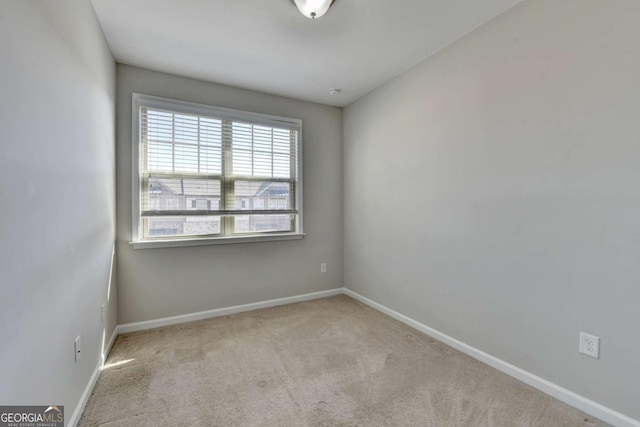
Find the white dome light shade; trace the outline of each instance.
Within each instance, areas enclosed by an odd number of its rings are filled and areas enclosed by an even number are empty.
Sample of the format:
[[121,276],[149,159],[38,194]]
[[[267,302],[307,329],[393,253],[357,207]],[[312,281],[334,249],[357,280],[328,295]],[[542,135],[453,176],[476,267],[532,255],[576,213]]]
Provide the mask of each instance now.
[[294,2],[301,13],[308,18],[314,19],[319,18],[325,14],[333,3],[335,0],[294,0]]

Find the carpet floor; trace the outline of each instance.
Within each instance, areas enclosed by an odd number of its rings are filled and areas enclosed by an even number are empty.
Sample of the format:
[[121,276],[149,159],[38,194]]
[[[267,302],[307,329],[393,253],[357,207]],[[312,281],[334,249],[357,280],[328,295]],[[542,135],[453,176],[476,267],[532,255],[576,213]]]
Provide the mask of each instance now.
[[436,426],[601,426],[605,424],[508,376],[345,296],[337,296],[318,300],[277,307],[119,336],[90,398],[79,426]]

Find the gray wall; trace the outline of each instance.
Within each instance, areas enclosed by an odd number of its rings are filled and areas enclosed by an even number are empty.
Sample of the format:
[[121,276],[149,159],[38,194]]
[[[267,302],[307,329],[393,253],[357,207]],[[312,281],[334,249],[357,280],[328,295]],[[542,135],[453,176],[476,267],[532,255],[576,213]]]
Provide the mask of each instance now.
[[[0,404],[64,404],[69,419],[101,356],[103,336],[110,337],[116,323],[115,283],[108,291],[115,230],[115,65],[90,3],[84,0],[32,1],[0,0],[0,7],[0,179],[0,343]],[[82,339],[83,351],[78,364],[74,362],[73,340],[79,335]],[[109,301],[107,321],[101,324],[100,305]]]
[[[344,113],[345,193],[345,285],[374,300],[504,360],[639,420],[640,345],[637,339],[640,314],[640,3],[635,0],[536,0],[523,3],[346,108]],[[578,332],[586,331],[602,337],[600,361],[578,354]]]
[[[141,321],[336,288],[343,286],[342,249],[342,109],[319,105],[175,76],[118,64],[117,71],[118,96],[117,101],[117,192],[119,316],[120,323]],[[136,92],[229,108],[303,119],[304,224],[306,236],[303,240],[228,245],[134,250],[129,242],[131,238],[131,92]],[[320,274],[320,262],[328,262],[328,273]]]

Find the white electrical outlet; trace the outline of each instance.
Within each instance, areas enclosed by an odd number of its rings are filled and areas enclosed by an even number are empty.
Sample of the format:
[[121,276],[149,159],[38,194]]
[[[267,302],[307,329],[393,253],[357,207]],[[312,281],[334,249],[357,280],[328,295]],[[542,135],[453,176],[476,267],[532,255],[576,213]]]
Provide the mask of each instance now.
[[74,345],[75,361],[76,363],[79,359],[81,354],[81,339],[79,335],[74,341]]
[[326,273],[327,271],[327,263],[321,263],[320,270],[321,273]]
[[579,352],[591,357],[595,358],[599,358],[599,350],[600,338],[592,335],[581,332],[580,335],[580,341]]

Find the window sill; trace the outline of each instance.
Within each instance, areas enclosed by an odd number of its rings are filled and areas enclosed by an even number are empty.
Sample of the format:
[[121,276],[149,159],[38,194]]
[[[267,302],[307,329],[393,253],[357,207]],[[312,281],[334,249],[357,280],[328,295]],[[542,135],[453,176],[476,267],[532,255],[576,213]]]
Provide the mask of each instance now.
[[130,242],[134,249],[152,249],[157,248],[180,247],[230,244],[249,243],[267,242],[272,241],[297,240],[301,239],[306,235],[303,233],[284,233],[282,234],[256,235],[244,236],[205,238],[180,239],[164,240],[158,240],[136,241]]

